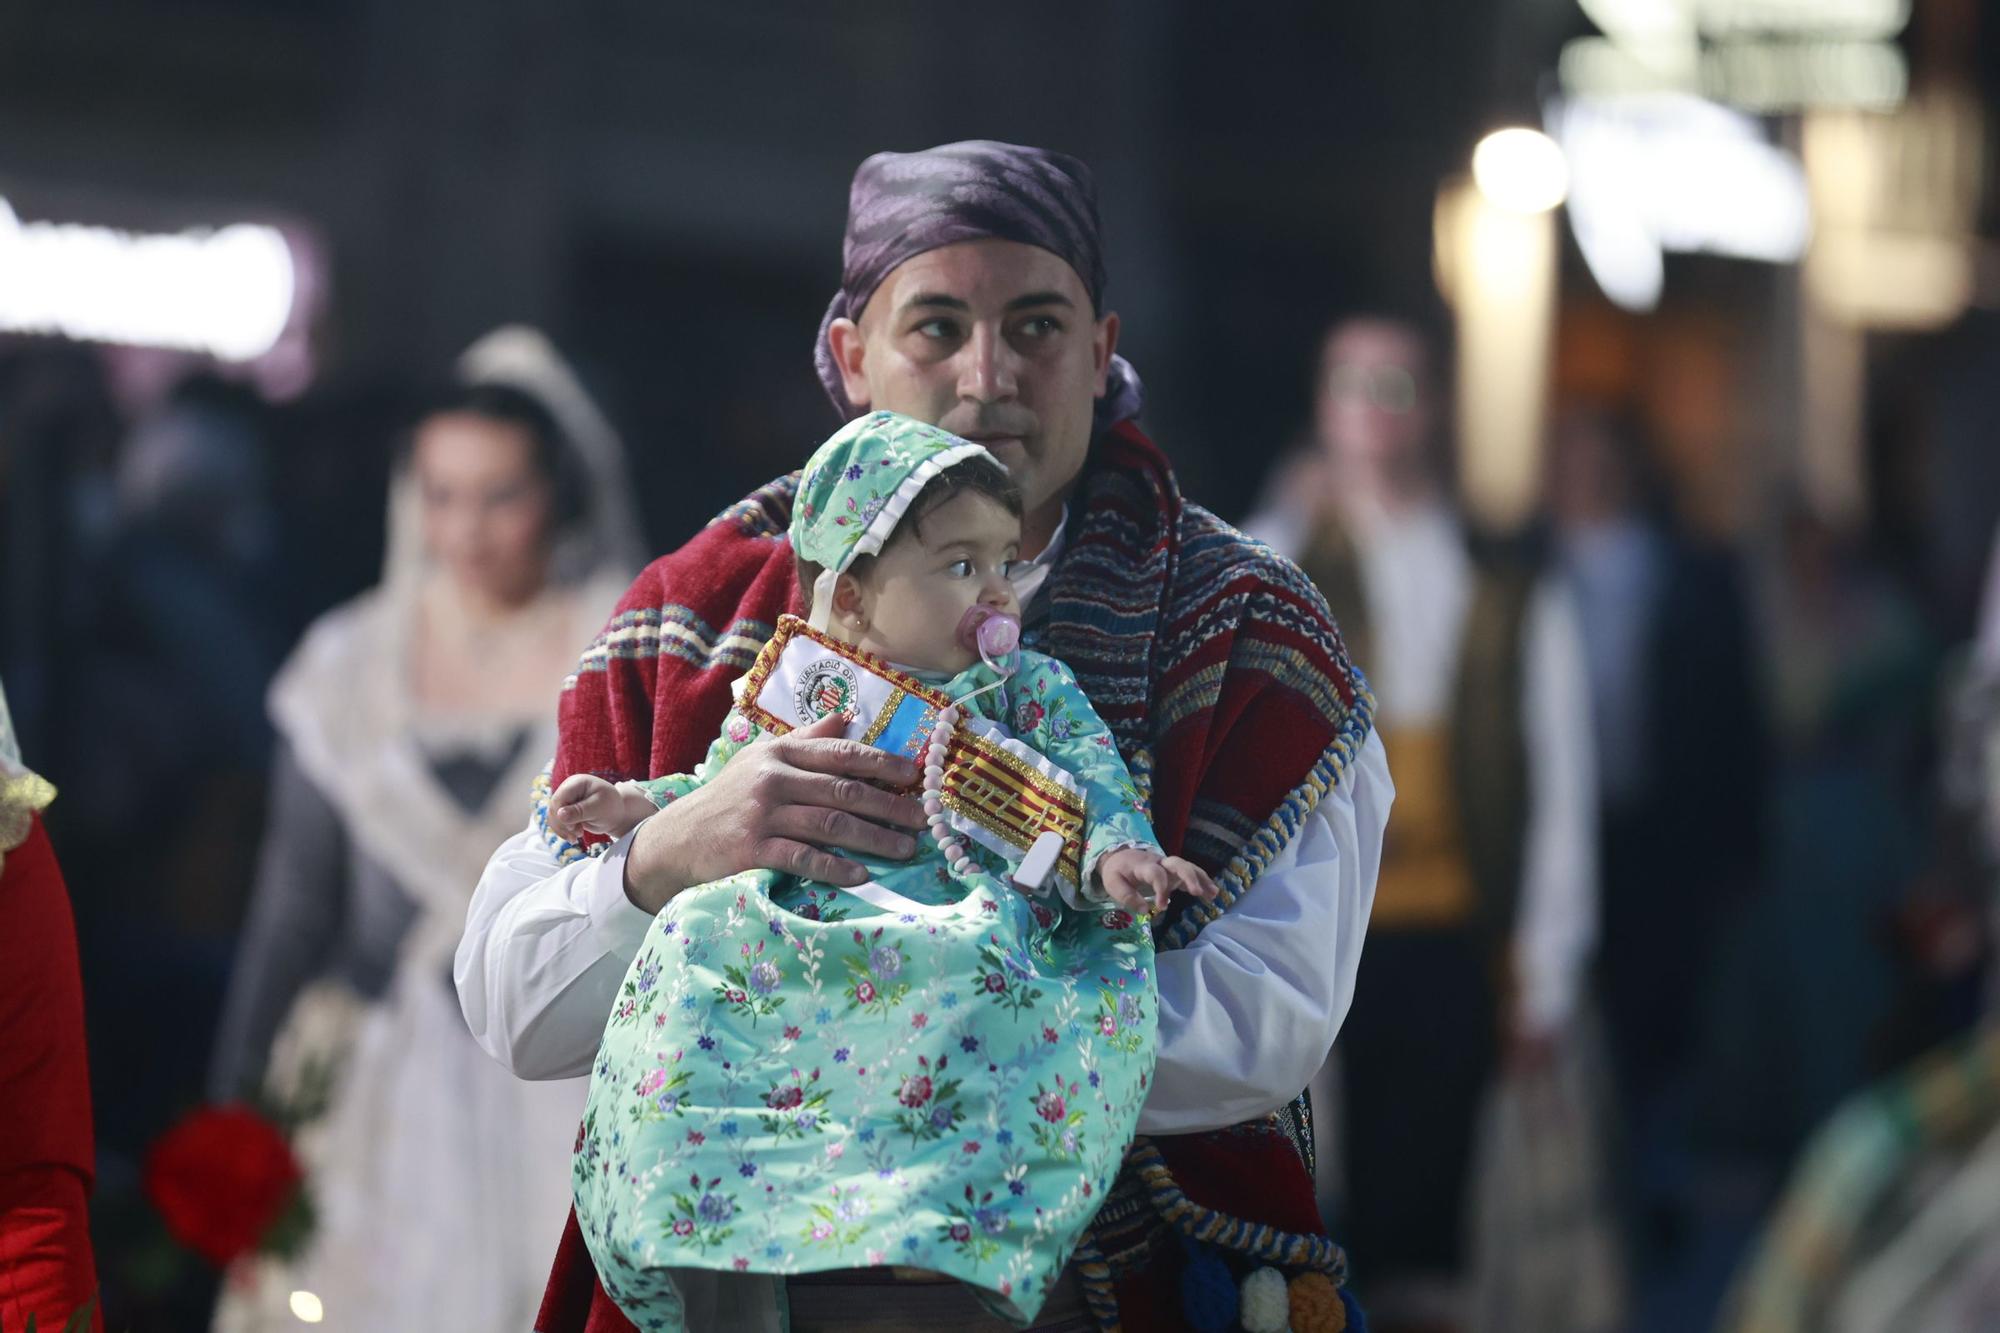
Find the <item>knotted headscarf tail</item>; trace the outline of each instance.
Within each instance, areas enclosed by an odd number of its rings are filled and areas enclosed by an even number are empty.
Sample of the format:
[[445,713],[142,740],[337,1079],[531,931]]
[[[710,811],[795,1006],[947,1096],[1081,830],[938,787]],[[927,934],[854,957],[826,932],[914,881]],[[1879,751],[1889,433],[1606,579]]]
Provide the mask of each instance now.
[[[843,251],[842,282],[820,324],[814,354],[816,371],[843,422],[856,416],[830,348],[829,331],[835,319],[858,317],[886,276],[911,257],[952,244],[983,239],[1011,240],[1043,248],[1063,259],[1079,275],[1097,315],[1103,315],[1106,281],[1094,177],[1084,162],[1056,151],[975,139],[911,153],[877,153],[864,161],[853,176]],[[1123,357],[1113,357],[1105,394],[1095,402],[1095,426],[1098,431],[1139,416],[1143,388],[1136,372]]]

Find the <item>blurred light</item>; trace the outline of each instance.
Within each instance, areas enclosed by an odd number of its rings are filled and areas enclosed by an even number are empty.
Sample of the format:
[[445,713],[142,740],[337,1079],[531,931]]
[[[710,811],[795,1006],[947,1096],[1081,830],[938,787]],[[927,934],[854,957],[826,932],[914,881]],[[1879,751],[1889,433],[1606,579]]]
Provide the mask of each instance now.
[[313,1292],[297,1290],[290,1293],[289,1306],[294,1316],[304,1323],[315,1324],[322,1322],[324,1315],[323,1303]]
[[1699,252],[1770,262],[1794,262],[1804,253],[1811,233],[1811,210],[1802,167],[1793,155],[1767,142],[1757,120],[1716,104],[1675,94],[1608,99],[1580,98],[1551,106],[1548,118],[1572,169],[1568,215],[1582,255],[1606,297],[1628,310],[1649,310],[1657,304],[1663,284],[1665,252]]
[[1562,205],[1569,188],[1569,170],[1561,146],[1538,130],[1511,127],[1487,135],[1476,147],[1472,159],[1473,178],[1482,194],[1496,206],[1519,215],[1545,212]]
[[294,260],[284,236],[270,227],[243,225],[170,234],[138,234],[91,226],[19,221],[5,199],[0,199],[0,330],[61,335],[75,339],[206,352],[231,361],[251,361],[273,348],[291,320],[296,284]]
[[1908,93],[1908,63],[1895,40],[1911,18],[1911,0],[1579,0],[1580,6],[1605,35],[1580,37],[1564,45],[1558,60],[1559,79],[1565,95],[1604,97],[1671,92],[1704,97],[1754,111],[1772,112],[1834,106],[1886,108],[1899,104]]
[[1440,287],[1453,309],[1455,326],[1454,400],[1478,405],[1478,410],[1455,415],[1460,492],[1468,508],[1485,524],[1504,531],[1524,522],[1534,509],[1541,476],[1540,458],[1551,366],[1559,247],[1556,222],[1550,211],[1523,212],[1499,206],[1483,188],[1460,178],[1441,188],[1434,213],[1434,258]]
[[1693,0],[1700,29],[1712,38],[1741,31],[1759,34],[1788,33],[1815,36],[1841,35],[1858,38],[1885,39],[1898,35],[1911,18],[1911,0]]
[[1805,268],[1806,290],[1821,313],[1852,327],[1919,329],[1940,327],[1957,317],[1972,299],[1976,285],[1974,234],[1984,187],[1985,137],[1978,100],[1968,92],[1940,86],[1891,116],[1821,110],[1808,116],[1803,124],[1802,149],[1818,225]]

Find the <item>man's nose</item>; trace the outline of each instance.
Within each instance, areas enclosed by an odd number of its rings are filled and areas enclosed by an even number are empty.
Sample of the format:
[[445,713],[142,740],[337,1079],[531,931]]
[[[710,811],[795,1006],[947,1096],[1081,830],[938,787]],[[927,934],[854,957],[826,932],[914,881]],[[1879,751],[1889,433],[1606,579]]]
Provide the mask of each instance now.
[[983,403],[1009,400],[1016,396],[1018,356],[996,324],[981,323],[974,326],[971,336],[961,350],[958,389],[961,398]]

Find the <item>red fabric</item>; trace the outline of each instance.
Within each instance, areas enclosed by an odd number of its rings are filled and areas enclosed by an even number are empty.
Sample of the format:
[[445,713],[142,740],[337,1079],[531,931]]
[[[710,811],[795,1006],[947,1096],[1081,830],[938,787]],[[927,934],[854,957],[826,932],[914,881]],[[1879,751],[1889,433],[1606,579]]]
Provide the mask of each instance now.
[[93,1139],[84,1032],[82,992],[73,922],[63,876],[38,816],[23,844],[7,853],[0,874],[0,1329],[23,1329],[29,1312],[51,1333],[95,1295],[96,1287],[85,1200],[92,1178]]
[[638,1333],[637,1329],[608,1296],[599,1281],[572,1208],[561,1238],[535,1326],[536,1333]]
[[[1307,1234],[1323,1234],[1312,1181],[1302,1169],[1287,1169],[1285,1163],[1298,1164],[1298,1155],[1282,1132],[1260,1126],[1203,1134],[1152,1138],[1182,1192],[1194,1203],[1289,1231]],[[1254,1211],[1246,1210],[1246,1181],[1257,1195]]]
[[[1068,664],[1127,753],[1149,748],[1154,756],[1153,823],[1163,845],[1219,872],[1229,849],[1190,835],[1197,805],[1224,808],[1234,822],[1263,823],[1329,750],[1347,717],[1328,717],[1316,700],[1351,711],[1359,692],[1322,599],[1298,572],[1182,500],[1169,463],[1129,422],[1100,438],[1075,500],[1068,548],[1050,584],[1051,614],[1043,650]],[[729,685],[749,664],[734,657],[712,663],[685,638],[712,643],[738,625],[761,639],[784,611],[800,611],[788,526],[791,486],[781,481],[720,516],[683,548],[652,563],[628,590],[602,642],[608,650],[603,670],[583,671],[563,696],[553,782],[580,771],[623,780],[686,771],[699,761],[731,705]],[[1323,1237],[1304,1165],[1282,1135],[1238,1130],[1162,1141],[1175,1171],[1190,1170],[1189,1198],[1237,1218]],[[602,1292],[573,1214],[560,1246],[537,1328],[543,1333],[623,1333],[633,1327]],[[1179,1327],[1176,1294],[1135,1301],[1123,1324],[1133,1331]],[[1164,942],[1182,943],[1193,928],[1169,926]],[[660,627],[659,651],[633,640]]]

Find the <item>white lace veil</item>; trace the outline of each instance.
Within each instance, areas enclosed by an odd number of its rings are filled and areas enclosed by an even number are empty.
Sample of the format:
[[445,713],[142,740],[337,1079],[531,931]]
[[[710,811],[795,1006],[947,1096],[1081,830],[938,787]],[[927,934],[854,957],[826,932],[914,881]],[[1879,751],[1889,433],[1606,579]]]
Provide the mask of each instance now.
[[[460,356],[456,373],[463,384],[499,384],[527,394],[548,410],[565,437],[560,445],[573,453],[585,482],[581,512],[556,534],[550,574],[557,583],[573,584],[614,572],[629,577],[645,563],[646,551],[639,527],[623,446],[617,434],[550,341],[540,331],[524,325],[507,325],[484,336]],[[403,605],[421,583],[426,567],[417,490],[406,463],[397,467],[391,481],[388,537],[382,582],[392,601]]]
[[[411,646],[433,562],[425,554],[418,487],[406,463],[391,478],[385,571],[379,587],[318,620],[272,684],[270,714],[308,776],[340,810],[351,834],[384,864],[396,866],[419,896],[434,885],[459,898],[445,905],[463,916],[463,897],[493,847],[518,829],[528,790],[553,741],[553,687],[543,725],[550,730],[520,757],[521,772],[504,775],[495,792],[521,792],[520,805],[503,796],[475,818],[454,813],[442,802],[396,798],[391,774],[402,774],[402,786],[421,785],[412,734],[421,717],[409,669]],[[554,536],[551,584],[574,609],[575,648],[580,652],[613,608],[644,556],[618,437],[545,337],[532,329],[508,326],[481,339],[462,358],[458,370],[465,382],[503,384],[533,396],[549,410],[581,464],[584,496],[577,516]],[[493,719],[497,733],[513,720]]]

